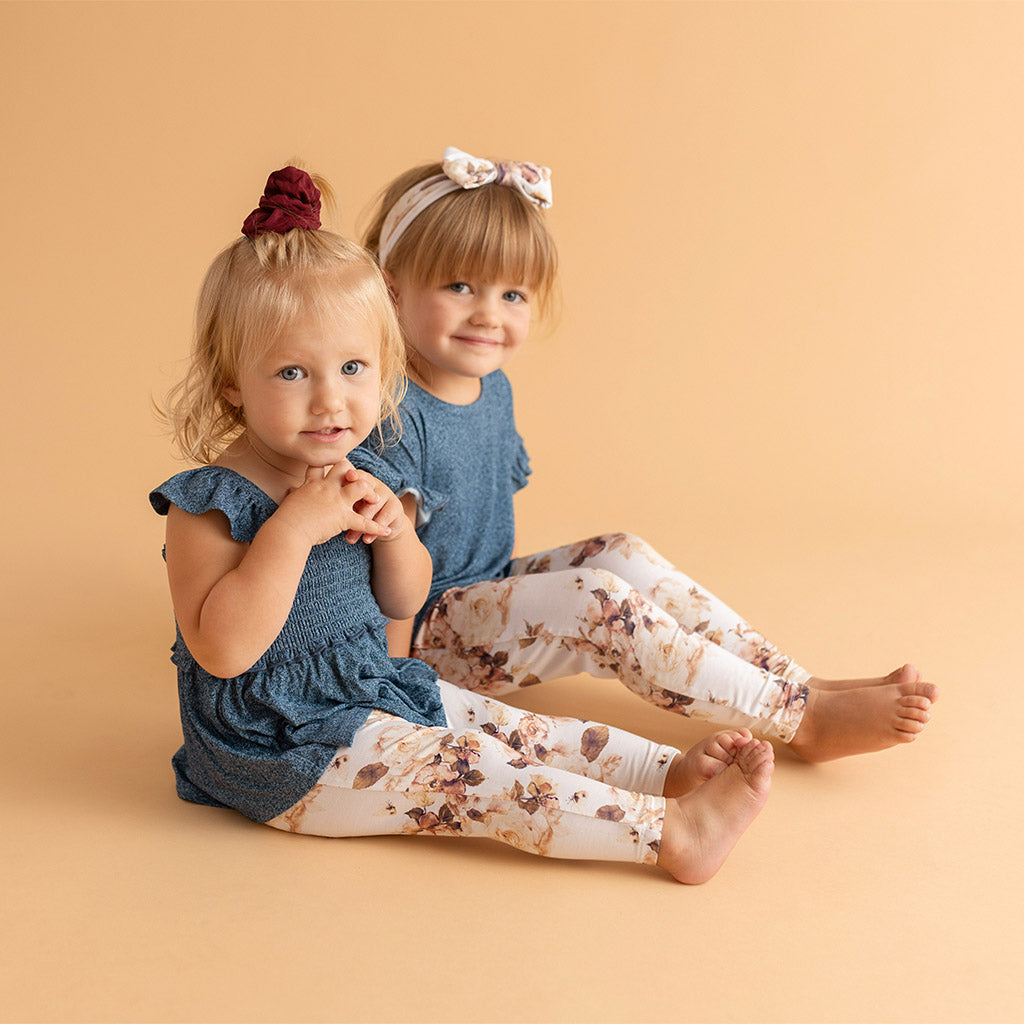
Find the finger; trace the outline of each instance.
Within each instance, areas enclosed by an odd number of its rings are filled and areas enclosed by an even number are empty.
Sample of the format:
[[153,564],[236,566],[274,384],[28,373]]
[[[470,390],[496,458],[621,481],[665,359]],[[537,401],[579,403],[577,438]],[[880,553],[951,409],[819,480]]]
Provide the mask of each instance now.
[[333,479],[347,476],[350,471],[354,471],[354,468],[347,458],[343,458],[333,465],[326,474],[326,476]]
[[342,485],[342,491],[345,495],[346,500],[351,499],[352,506],[361,501],[367,505],[383,505],[382,497],[375,488],[371,481],[359,479],[353,482]]
[[368,534],[372,536],[385,536],[391,532],[390,527],[379,523],[371,519],[361,515],[356,514],[349,517],[349,524],[344,530],[346,535],[354,533],[359,535]]
[[381,501],[374,502],[364,499],[360,499],[353,504],[353,511],[368,518],[378,521],[377,514],[385,505]]

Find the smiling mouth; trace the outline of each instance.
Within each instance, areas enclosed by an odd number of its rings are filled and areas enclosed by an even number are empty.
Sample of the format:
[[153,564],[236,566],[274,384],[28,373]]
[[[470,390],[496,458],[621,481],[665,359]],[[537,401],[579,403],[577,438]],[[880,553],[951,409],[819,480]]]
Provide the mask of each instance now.
[[455,336],[455,340],[464,344],[483,347],[500,347],[501,343],[496,339],[474,336]]
[[305,435],[320,441],[331,441],[339,437],[345,432],[345,428],[335,426],[311,431],[303,431]]

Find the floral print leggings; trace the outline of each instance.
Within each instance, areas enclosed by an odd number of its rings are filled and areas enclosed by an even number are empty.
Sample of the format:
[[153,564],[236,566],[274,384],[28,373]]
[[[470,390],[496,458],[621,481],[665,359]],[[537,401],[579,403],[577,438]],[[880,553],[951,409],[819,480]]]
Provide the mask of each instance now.
[[433,606],[415,635],[411,652],[455,685],[492,696],[548,680],[584,672],[600,677],[617,677],[641,698],[678,714],[750,729],[784,742],[792,740],[807,703],[809,674],[714,596],[705,591],[636,536],[616,532],[513,561],[509,577],[447,590]]
[[553,857],[610,860],[656,865],[665,809],[664,785],[668,770],[678,751],[608,726],[523,711],[441,681],[439,685],[448,728],[415,725],[379,710],[372,713],[349,747],[342,747],[309,794],[268,824],[281,830],[325,836],[403,834],[493,838],[522,851]]

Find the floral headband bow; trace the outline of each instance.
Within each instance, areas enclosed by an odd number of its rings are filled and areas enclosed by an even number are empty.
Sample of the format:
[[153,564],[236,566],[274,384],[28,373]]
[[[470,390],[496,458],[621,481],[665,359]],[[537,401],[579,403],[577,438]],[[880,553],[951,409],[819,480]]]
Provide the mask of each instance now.
[[406,191],[389,211],[382,224],[378,246],[378,264],[384,269],[388,257],[402,234],[422,211],[442,197],[458,190],[477,188],[491,183],[515,188],[529,201],[544,209],[552,205],[551,174],[550,168],[527,162],[494,163],[486,159],[474,157],[454,147],[447,147],[442,162],[443,173],[426,179]]

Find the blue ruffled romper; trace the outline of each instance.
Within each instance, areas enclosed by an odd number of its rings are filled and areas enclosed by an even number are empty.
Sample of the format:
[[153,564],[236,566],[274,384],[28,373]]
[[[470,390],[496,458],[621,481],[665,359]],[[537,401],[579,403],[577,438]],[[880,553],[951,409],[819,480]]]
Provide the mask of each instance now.
[[[277,639],[249,671],[227,680],[210,675],[194,660],[179,632],[171,654],[177,669],[183,744],[173,758],[179,796],[200,804],[232,807],[256,822],[267,822],[296,803],[313,787],[341,746],[347,746],[375,708],[415,724],[444,726],[446,722],[435,671],[419,660],[389,658],[384,630],[385,621],[370,590],[371,552],[366,544],[348,544],[341,535],[312,549],[290,614]],[[149,494],[154,510],[165,516],[171,503],[194,515],[217,509],[227,517],[233,539],[248,543],[279,506],[263,491],[243,476],[223,467],[207,466],[178,474]]]

